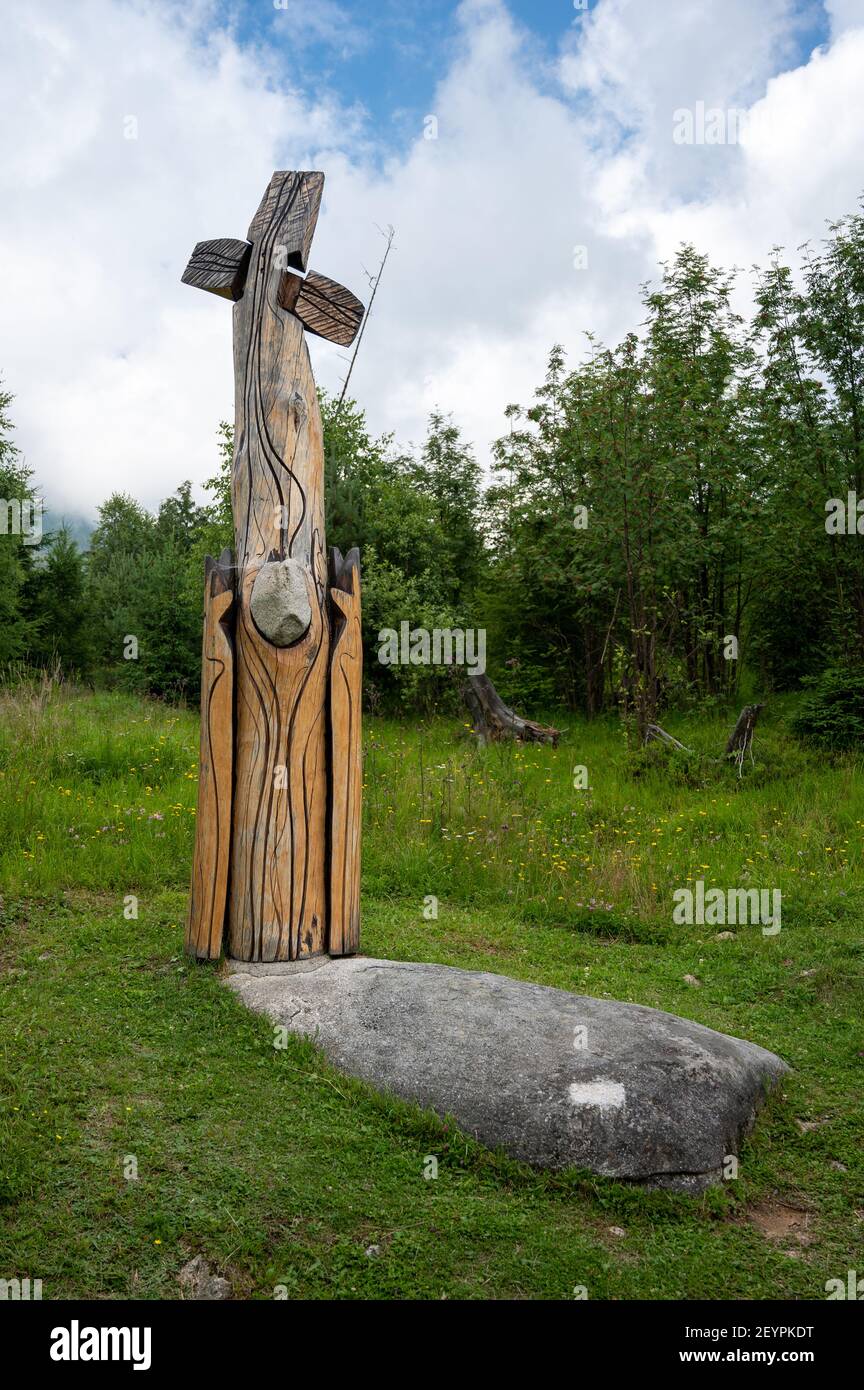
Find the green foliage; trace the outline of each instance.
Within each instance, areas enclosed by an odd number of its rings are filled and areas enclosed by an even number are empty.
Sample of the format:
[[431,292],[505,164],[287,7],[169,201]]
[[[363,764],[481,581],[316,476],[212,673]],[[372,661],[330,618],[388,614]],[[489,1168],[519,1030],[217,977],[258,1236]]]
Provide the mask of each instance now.
[[[754,692],[794,690],[824,670],[856,662],[864,646],[864,551],[859,536],[826,531],[826,504],[851,492],[864,500],[864,216],[857,213],[831,225],[821,246],[804,248],[799,274],[778,252],[756,279],[756,310],[749,324],[735,311],[736,277],[684,244],[643,294],[643,328],[611,347],[592,339],[575,365],[556,344],[531,403],[507,407],[508,431],[494,446],[494,477],[488,487],[454,420],[436,408],[420,448],[401,451],[390,435],[374,438],[358,403],[321,394],[327,540],[342,551],[360,547],[367,689],[374,703],[422,713],[455,698],[454,672],[378,663],[379,632],[386,628],[483,628],[490,673],[505,699],[527,714],[558,706],[596,716],[613,711],[635,720],[639,734],[666,709],[710,709]],[[197,692],[204,557],[234,544],[231,505],[233,427],[223,420],[218,431],[219,459],[206,506],[195,505],[187,482],[152,515],[131,498],[116,495],[103,504],[86,563],[85,590],[90,629],[85,640],[76,616],[81,570],[67,539],[27,548],[17,536],[0,544],[0,665],[26,656],[45,664],[55,652],[78,671],[89,667],[130,688],[194,699]],[[31,495],[31,481],[9,437],[8,395],[0,393],[0,487],[10,499]],[[139,638],[139,662],[124,661],[124,642],[129,635]],[[72,627],[58,631],[64,601]]]
[[11,438],[12,425],[7,412],[13,397],[0,389],[0,669],[25,656],[38,639],[38,629],[25,612],[23,598],[26,582],[34,566],[36,545],[25,544],[26,537],[20,533],[18,508],[33,501],[35,494],[31,481],[32,473],[20,460],[19,450]]
[[[768,787],[799,779],[807,761],[799,747],[772,741],[766,745],[766,740],[760,736],[755,742],[752,758],[748,752],[739,771],[736,759],[723,753],[724,741],[719,737],[713,747],[687,748],[679,749],[655,739],[645,745],[638,745],[629,752],[628,765],[632,777],[654,786],[659,792],[661,788],[694,789],[719,789],[736,794],[745,788]],[[709,727],[717,729],[713,719]]]
[[636,779],[654,780],[655,785],[682,788],[703,789],[729,780],[729,766],[725,761],[704,751],[679,749],[653,739],[649,744],[638,745],[630,751],[628,763],[631,775]]
[[797,736],[813,744],[832,749],[861,749],[864,745],[864,667],[843,665],[828,668],[820,676],[808,678],[806,682],[807,692],[792,722],[792,727]]
[[759,500],[766,517],[758,553],[754,558],[753,653],[777,688],[794,688],[803,676],[814,675],[833,660],[854,660],[864,645],[864,552],[855,535],[826,535],[826,505],[831,498],[846,499],[849,490],[864,495],[864,217],[853,215],[829,226],[829,235],[818,249],[805,246],[800,288],[792,271],[776,254],[770,268],[758,277],[755,330],[765,358],[757,413],[761,448],[768,467]]
[[430,502],[435,538],[436,559],[435,568],[444,602],[457,608],[470,604],[483,569],[485,556],[481,528],[481,474],[471,449],[462,442],[458,427],[438,410],[429,417],[428,433],[419,458],[407,471],[411,483],[419,495]]
[[497,601],[496,652],[523,667],[527,658],[558,674],[558,698],[594,713],[615,703],[635,712],[642,730],[662,705],[670,682],[684,670],[687,685],[701,693],[731,693],[737,666],[722,660],[721,643],[726,634],[740,635],[745,561],[757,540],[757,520],[750,506],[758,470],[750,420],[754,359],[740,321],[731,308],[732,280],[686,246],[664,270],[660,289],[645,296],[645,338],[630,335],[614,350],[591,343],[587,360],[568,373],[562,348],[552,349],[546,379],[530,409],[510,408],[511,432],[496,445],[498,483],[489,495]]
[[322,392],[321,400],[325,454],[326,520],[329,543],[345,552],[355,545],[360,548],[363,597],[363,633],[367,696],[374,706],[426,711],[452,704],[456,698],[453,668],[411,665],[383,665],[378,659],[382,630],[399,630],[402,622],[429,630],[467,627],[474,604],[476,588],[485,560],[482,533],[480,470],[453,423],[436,412],[430,416],[428,437],[417,459],[395,453],[390,436],[374,441],[368,433],[363,412],[349,399],[342,406]]
[[[100,509],[98,525],[91,540],[88,571],[88,589],[91,608],[96,616],[95,645],[104,676],[128,688],[172,699],[196,699],[200,682],[201,615],[203,596],[203,547],[212,537],[216,525],[209,511],[196,506],[191,499],[191,485],[187,482],[162,504],[155,518],[130,498],[115,493]],[[132,638],[137,644],[137,653],[130,643]]]
[[47,549],[31,572],[25,586],[23,598],[25,611],[33,621],[33,631],[28,656],[37,666],[48,666],[58,660],[63,670],[70,675],[87,676],[92,664],[91,608],[87,591],[84,559],[75,542],[63,528],[48,538]]
[[421,579],[407,576],[388,560],[379,558],[373,545],[364,550],[362,620],[366,667],[366,694],[372,707],[428,712],[454,706],[458,699],[455,677],[460,674],[454,667],[417,664],[389,664],[379,659],[387,631],[399,634],[403,621],[410,622],[410,629],[423,628],[429,631],[466,627],[465,621],[441,605],[436,595],[424,593]]

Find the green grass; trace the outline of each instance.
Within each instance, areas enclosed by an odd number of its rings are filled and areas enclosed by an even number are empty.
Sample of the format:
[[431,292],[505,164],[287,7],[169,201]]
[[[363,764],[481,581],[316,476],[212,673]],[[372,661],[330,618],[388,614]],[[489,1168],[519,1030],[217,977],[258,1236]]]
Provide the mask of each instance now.
[[[584,1284],[591,1299],[823,1299],[825,1281],[864,1267],[864,1163],[861,1152],[864,784],[860,760],[818,761],[789,742],[779,708],[757,733],[757,764],[741,777],[706,756],[720,749],[729,719],[668,721],[674,732],[703,756],[658,767],[630,757],[618,725],[572,721],[559,748],[474,747],[456,718],[417,726],[367,719],[363,947],[366,953],[454,964],[661,1007],[775,1049],[795,1068],[743,1147],[739,1179],[698,1198],[644,1191],[577,1173],[542,1175],[484,1151],[453,1128],[335,1073],[307,1042],[276,1051],[268,1023],[243,1009],[212,968],[189,965],[181,950],[194,821],[197,720],[192,713],[115,695],[43,690],[0,697],[0,1277],[42,1277],[44,1297],[179,1297],[178,1270],[199,1252],[244,1297],[353,1298],[566,1298]],[[672,891],[700,877],[719,887],[764,886],[783,890],[783,932],[767,939],[753,926],[717,942],[717,928],[672,925]],[[762,1227],[784,1207],[803,1213],[789,1233],[769,1236]],[[591,790],[573,790],[573,765],[587,766]],[[423,1179],[426,1156],[438,1157],[438,1179]],[[436,897],[438,918],[424,918],[424,902]],[[134,1156],[138,1180],[123,1176]]]

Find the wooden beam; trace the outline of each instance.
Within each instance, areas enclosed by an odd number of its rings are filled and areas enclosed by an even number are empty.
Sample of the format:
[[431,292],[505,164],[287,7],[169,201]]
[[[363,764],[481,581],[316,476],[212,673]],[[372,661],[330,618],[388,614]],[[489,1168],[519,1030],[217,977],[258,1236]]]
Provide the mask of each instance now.
[[[228,951],[234,958],[250,961],[288,960],[324,952],[327,938],[326,905],[327,764],[326,691],[329,666],[329,623],[323,501],[323,441],[319,406],[302,324],[278,302],[285,257],[291,247],[302,260],[314,226],[323,174],[275,174],[249,232],[254,245],[243,298],[234,306],[235,432],[232,497],[237,552],[236,699],[235,769]],[[265,562],[294,558],[304,570],[312,618],[306,633],[292,645],[276,647],[256,627],[249,607],[255,578]]]
[[234,655],[232,634],[233,586],[230,550],[224,550],[218,562],[207,556],[205,563],[205,606],[202,655],[200,751],[200,766],[191,894],[185,937],[185,950],[198,959],[216,960],[221,954],[226,911],[230,848],[233,756]]
[[242,296],[252,247],[248,242],[224,238],[197,243],[180,282],[202,289],[233,301],[239,300]]
[[275,171],[249,228],[246,238],[257,248],[264,246],[267,261],[282,270],[292,268],[305,272],[319,211],[324,181],[323,173],[316,171]]
[[311,270],[300,283],[300,287],[293,310],[308,331],[343,346],[348,346],[354,340],[363,318],[364,307],[360,300],[344,286]]
[[330,697],[331,764],[330,895],[329,954],[335,956],[354,954],[359,948],[360,922],[360,863],[362,796],[362,652],[359,550],[351,549],[344,561],[336,548],[331,551],[330,577],[334,624],[332,643]]

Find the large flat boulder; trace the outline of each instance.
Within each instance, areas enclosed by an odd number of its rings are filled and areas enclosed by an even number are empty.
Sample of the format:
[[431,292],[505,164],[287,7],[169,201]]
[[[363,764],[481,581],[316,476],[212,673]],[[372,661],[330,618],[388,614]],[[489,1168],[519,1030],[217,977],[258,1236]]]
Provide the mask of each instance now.
[[788,1068],[777,1056],[753,1044],[652,1008],[578,995],[489,973],[355,956],[278,965],[229,962],[228,984],[250,1008],[263,1013],[295,1033],[314,1038],[335,1066],[381,1089],[454,1118],[464,1132],[519,1159],[543,1168],[579,1167],[612,1177],[695,1192],[720,1179],[729,1155],[735,1155],[766,1093]]

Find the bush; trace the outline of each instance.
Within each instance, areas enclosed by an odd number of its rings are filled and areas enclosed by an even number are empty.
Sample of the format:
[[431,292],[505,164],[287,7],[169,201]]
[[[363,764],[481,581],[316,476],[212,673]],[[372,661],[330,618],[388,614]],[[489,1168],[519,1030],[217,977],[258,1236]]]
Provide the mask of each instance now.
[[809,688],[792,723],[793,732],[802,740],[824,747],[838,750],[864,745],[864,667],[835,666],[827,669],[818,677],[806,679],[804,683]]

